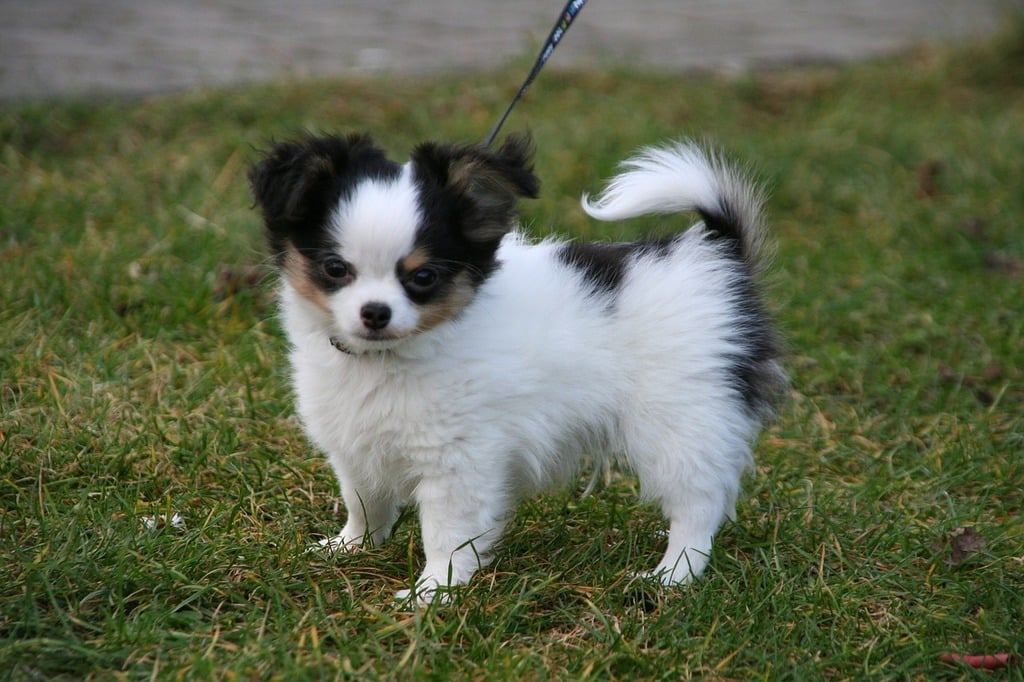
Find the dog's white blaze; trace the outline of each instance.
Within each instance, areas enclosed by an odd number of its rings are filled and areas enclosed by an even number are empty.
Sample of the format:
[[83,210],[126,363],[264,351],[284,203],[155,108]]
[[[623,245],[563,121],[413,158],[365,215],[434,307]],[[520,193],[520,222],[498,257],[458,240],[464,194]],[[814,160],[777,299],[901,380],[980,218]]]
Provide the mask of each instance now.
[[392,317],[387,332],[400,336],[413,332],[419,321],[419,311],[409,301],[396,276],[397,264],[415,249],[415,230],[420,221],[418,197],[413,181],[411,168],[407,163],[396,180],[367,179],[358,184],[349,196],[343,197],[332,217],[331,228],[342,256],[355,268],[356,274],[354,282],[330,296],[330,305],[342,332],[350,339],[360,336],[365,330],[360,316],[363,306],[368,303],[384,303],[391,309]]
[[377,278],[394,277],[396,264],[411,253],[415,245],[415,231],[419,223],[418,194],[413,182],[411,168],[406,164],[397,180],[367,179],[358,184],[349,196],[342,198],[332,217],[331,231],[340,246],[340,251],[347,261],[358,265],[357,277]]

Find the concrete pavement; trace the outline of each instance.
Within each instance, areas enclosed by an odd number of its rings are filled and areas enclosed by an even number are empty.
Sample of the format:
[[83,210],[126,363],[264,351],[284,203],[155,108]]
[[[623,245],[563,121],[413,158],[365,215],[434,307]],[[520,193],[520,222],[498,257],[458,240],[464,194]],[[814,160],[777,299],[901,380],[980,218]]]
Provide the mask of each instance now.
[[[495,67],[513,58],[536,53],[563,5],[563,0],[0,0],[0,101],[61,96],[104,95],[132,96],[287,77],[333,76],[354,73],[426,74]],[[854,60],[904,49],[920,41],[964,39],[996,31],[1005,6],[1024,6],[1020,0],[590,0],[547,67],[626,63],[665,69],[738,70],[793,62]]]

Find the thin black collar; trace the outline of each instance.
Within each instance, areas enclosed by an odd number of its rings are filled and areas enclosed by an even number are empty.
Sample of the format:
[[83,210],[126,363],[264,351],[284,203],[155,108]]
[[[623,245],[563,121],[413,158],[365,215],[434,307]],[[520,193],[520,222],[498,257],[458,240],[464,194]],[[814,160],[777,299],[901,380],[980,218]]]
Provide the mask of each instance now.
[[341,352],[350,355],[354,355],[353,351],[347,347],[335,336],[331,336],[329,339],[330,344],[336,349]]
[[347,355],[355,357],[371,355],[383,355],[388,353],[389,349],[379,350],[371,350],[359,353],[356,352],[343,344],[338,337],[332,336],[329,339],[330,344],[339,351]]

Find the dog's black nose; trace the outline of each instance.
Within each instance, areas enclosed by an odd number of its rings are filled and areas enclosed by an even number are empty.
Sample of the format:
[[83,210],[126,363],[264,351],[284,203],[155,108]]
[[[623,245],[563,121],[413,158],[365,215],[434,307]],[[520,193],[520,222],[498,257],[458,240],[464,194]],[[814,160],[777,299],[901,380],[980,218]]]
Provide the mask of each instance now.
[[384,329],[390,321],[391,317],[391,309],[387,304],[376,302],[371,302],[363,305],[360,312],[362,322],[367,329],[378,331]]

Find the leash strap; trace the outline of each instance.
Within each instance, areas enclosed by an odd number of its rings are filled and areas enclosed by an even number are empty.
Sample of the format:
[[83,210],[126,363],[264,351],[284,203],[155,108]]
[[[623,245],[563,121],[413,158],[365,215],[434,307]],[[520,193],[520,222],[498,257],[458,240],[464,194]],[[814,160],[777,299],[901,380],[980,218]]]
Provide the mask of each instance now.
[[568,0],[559,19],[554,26],[543,48],[537,58],[533,67],[517,93],[485,140],[484,146],[489,147],[502,127],[514,106],[525,93],[535,78],[539,73],[587,0]]

